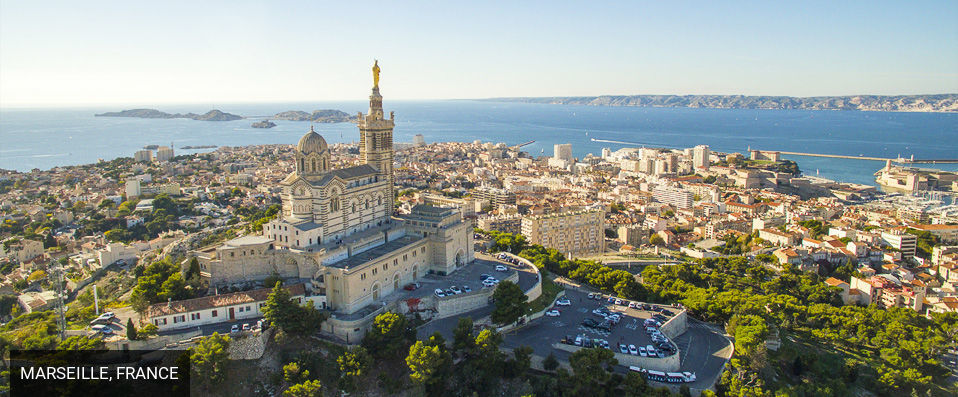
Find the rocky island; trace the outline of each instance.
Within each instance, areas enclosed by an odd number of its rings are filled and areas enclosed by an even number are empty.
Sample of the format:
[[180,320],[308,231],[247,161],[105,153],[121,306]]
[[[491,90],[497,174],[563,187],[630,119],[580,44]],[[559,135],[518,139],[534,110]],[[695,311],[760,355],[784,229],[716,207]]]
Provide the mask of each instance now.
[[251,126],[253,128],[272,128],[276,126],[277,125],[267,119],[261,121],[252,123]]
[[712,108],[737,109],[781,109],[826,110],[888,111],[903,112],[958,112],[958,94],[939,94],[937,95],[907,95],[891,96],[869,95],[806,97],[729,95],[632,95],[614,96],[610,95],[579,97],[537,97],[491,98],[486,101],[605,106],[670,107]]
[[130,117],[141,118],[162,119],[185,118],[204,121],[230,121],[242,119],[244,117],[237,115],[223,112],[219,110],[212,110],[202,115],[193,113],[181,114],[180,113],[172,114],[153,109],[131,109],[118,112],[108,112],[99,114],[95,114],[95,117]]
[[356,122],[356,116],[352,116],[342,111],[333,109],[320,109],[309,113],[302,111],[289,111],[278,113],[273,116],[274,119],[296,121],[309,121],[321,123],[329,123],[352,122]]

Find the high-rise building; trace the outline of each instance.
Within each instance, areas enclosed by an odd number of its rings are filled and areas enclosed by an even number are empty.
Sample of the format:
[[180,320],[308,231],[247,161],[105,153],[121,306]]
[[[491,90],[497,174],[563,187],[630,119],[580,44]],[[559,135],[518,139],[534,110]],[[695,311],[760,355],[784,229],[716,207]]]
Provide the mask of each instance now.
[[611,159],[612,153],[610,148],[603,148],[601,152],[601,155],[602,159],[607,160]]
[[660,186],[652,190],[652,197],[655,201],[667,204],[680,209],[687,209],[692,207],[694,195],[690,192],[682,189],[666,186]]
[[423,146],[425,145],[424,136],[421,134],[416,134],[413,138],[413,145],[418,147],[419,146]]
[[577,255],[592,253],[599,253],[605,250],[605,232],[604,211],[598,210],[591,210],[587,211],[574,211],[545,215],[525,217],[521,222],[521,231],[530,243],[556,249],[565,254]]
[[709,168],[710,162],[710,149],[708,145],[698,145],[693,148],[693,168],[697,169],[701,167],[707,169]]
[[174,156],[174,150],[170,147],[165,146],[161,146],[157,148],[156,161],[161,162],[170,161]]
[[152,162],[153,158],[152,151],[148,150],[140,150],[135,152],[134,157],[134,162]]
[[572,162],[573,158],[572,157],[572,144],[554,144],[554,154],[553,158],[559,160],[563,160],[568,162]]
[[882,232],[881,237],[884,243],[900,251],[903,258],[907,258],[914,257],[917,249],[917,238],[915,235],[907,233],[905,227],[892,229],[886,232]]

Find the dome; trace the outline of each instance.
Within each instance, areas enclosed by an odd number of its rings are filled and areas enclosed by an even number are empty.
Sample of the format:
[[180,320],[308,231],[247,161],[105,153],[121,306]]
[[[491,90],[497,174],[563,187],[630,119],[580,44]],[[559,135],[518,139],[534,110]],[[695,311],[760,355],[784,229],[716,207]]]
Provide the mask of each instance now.
[[300,139],[297,145],[297,151],[304,155],[314,153],[322,153],[328,150],[326,141],[323,137],[314,131],[311,125],[310,131]]

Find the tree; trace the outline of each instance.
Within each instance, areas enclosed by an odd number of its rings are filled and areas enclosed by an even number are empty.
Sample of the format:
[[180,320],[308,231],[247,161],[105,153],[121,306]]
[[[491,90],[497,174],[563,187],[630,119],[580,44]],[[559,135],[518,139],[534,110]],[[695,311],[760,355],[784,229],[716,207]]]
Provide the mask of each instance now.
[[371,359],[367,351],[361,345],[345,352],[336,359],[343,376],[341,383],[342,388],[348,392],[355,391],[357,385],[356,381],[362,378],[366,373],[371,363]]
[[286,365],[282,368],[284,382],[291,384],[299,383],[303,381],[308,380],[309,376],[309,370],[301,369],[299,363],[295,362],[291,362]]
[[104,350],[105,346],[103,340],[99,338],[92,338],[85,336],[72,336],[59,343],[56,349],[63,350]]
[[559,367],[559,363],[554,354],[550,352],[550,353],[544,360],[542,364],[544,369],[548,371],[555,371]]
[[326,318],[326,314],[319,311],[312,306],[312,301],[308,302],[306,306],[302,306],[292,300],[289,291],[283,287],[281,282],[277,282],[268,296],[263,308],[264,319],[271,324],[276,326],[285,332],[300,335],[306,335],[314,332],[320,328],[321,324]]
[[211,336],[201,339],[197,346],[193,348],[190,355],[191,369],[191,375],[197,379],[206,387],[218,384],[225,378],[226,366],[229,358],[229,354],[228,350],[230,338],[225,335],[220,335],[214,332]]
[[449,367],[451,367],[452,361],[450,354],[442,349],[438,346],[429,346],[421,341],[417,341],[410,347],[408,355],[405,360],[410,370],[410,379],[417,384],[423,385],[428,395],[440,395],[445,383]]
[[510,361],[511,373],[512,377],[524,376],[531,366],[531,357],[534,351],[530,346],[522,346],[513,350],[514,359]]
[[526,313],[528,306],[527,297],[518,285],[510,281],[506,280],[500,283],[493,294],[493,298],[495,302],[495,308],[491,315],[492,321],[498,324],[510,324],[515,322]]
[[158,331],[158,327],[152,323],[148,323],[137,331],[137,336],[144,339],[148,338],[148,337],[157,335]]
[[465,354],[471,351],[475,345],[475,340],[472,334],[474,325],[472,318],[467,316],[459,318],[456,328],[453,331],[454,340],[453,341],[453,351],[459,354]]
[[137,338],[137,330],[132,320],[132,317],[129,317],[126,326],[126,333],[128,340],[136,340]]
[[319,380],[314,380],[310,381],[308,380],[292,386],[283,393],[284,397],[318,397],[322,396],[321,383]]
[[384,358],[399,357],[403,351],[407,351],[408,347],[415,339],[415,331],[404,316],[393,312],[386,312],[376,316],[374,320],[372,328],[368,331],[362,342],[363,346],[376,358]]
[[263,280],[263,284],[266,286],[274,286],[278,283],[282,283],[283,282],[283,278],[279,275],[279,273],[274,270],[272,273]]
[[57,247],[58,245],[57,241],[54,237],[52,232],[50,232],[45,235],[43,244],[44,248],[50,248]]
[[613,351],[601,348],[585,348],[577,351],[571,355],[569,361],[573,371],[573,387],[576,395],[586,395],[591,394],[597,391],[611,379],[610,370],[619,363],[614,357]]
[[657,245],[661,246],[665,243],[663,239],[660,235],[656,234],[654,234],[649,238],[649,243],[652,245]]

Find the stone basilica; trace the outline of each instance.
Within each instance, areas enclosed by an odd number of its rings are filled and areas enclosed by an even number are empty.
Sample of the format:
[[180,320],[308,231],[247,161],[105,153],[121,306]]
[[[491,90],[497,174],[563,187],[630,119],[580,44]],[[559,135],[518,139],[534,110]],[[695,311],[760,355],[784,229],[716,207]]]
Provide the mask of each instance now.
[[299,141],[295,149],[295,168],[281,183],[282,212],[278,218],[266,224],[261,236],[246,236],[231,240],[219,246],[193,251],[211,288],[261,281],[272,274],[306,283],[313,302],[332,312],[332,318],[323,325],[324,330],[339,336],[359,336],[375,315],[390,305],[390,295],[429,273],[449,274],[474,260],[472,228],[462,218],[459,208],[444,208],[419,205],[406,217],[393,217],[394,188],[393,163],[393,140],[394,114],[385,119],[378,84],[380,67],[373,65],[374,82],[367,115],[359,112],[360,154],[363,165],[331,170],[330,152],[324,138],[311,128]]

